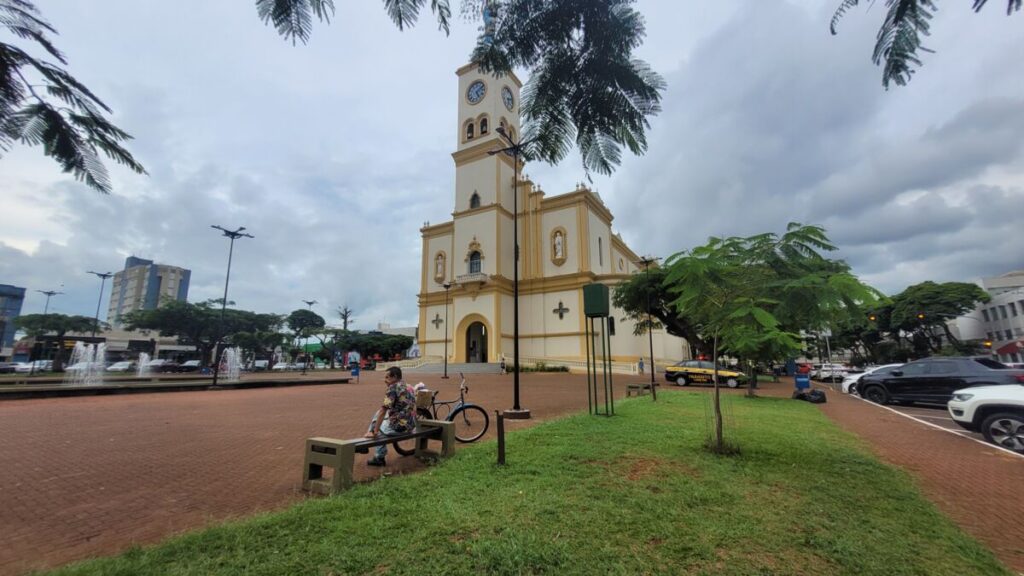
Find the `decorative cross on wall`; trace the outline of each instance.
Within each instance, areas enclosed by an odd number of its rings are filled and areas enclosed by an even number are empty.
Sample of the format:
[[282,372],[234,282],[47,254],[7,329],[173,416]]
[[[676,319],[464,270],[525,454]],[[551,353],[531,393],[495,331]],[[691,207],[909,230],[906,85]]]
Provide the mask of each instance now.
[[431,323],[433,323],[435,327],[435,329],[438,329],[441,323],[445,322],[444,321],[440,316],[438,312],[435,316],[435,319],[431,320]]
[[552,310],[553,313],[557,313],[559,315],[559,319],[564,319],[564,314],[570,311],[565,307],[562,301],[559,301],[559,305],[558,308]]

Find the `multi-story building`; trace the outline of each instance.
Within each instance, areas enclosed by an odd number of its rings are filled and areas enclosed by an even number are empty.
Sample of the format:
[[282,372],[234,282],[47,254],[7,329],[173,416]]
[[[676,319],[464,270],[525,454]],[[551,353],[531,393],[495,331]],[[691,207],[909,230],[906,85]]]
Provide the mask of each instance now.
[[978,306],[974,311],[953,321],[961,340],[987,340],[992,342],[992,352],[1003,362],[1024,362],[1024,270],[1017,270],[995,277],[981,279],[980,286],[989,293],[991,300]]
[[[612,228],[613,215],[596,193],[581,185],[565,194],[547,197],[537,184],[522,176],[512,156],[494,153],[508,145],[503,133],[517,141],[520,132],[519,99],[521,84],[514,74],[495,76],[481,71],[475,63],[458,69],[458,120],[456,138],[453,220],[422,227],[422,266],[417,340],[423,356],[449,356],[447,361],[495,363],[514,354],[515,319],[514,280],[518,275],[520,361],[584,361],[589,345],[584,307],[583,287],[592,283],[616,285],[638,272],[639,257]],[[685,340],[667,334],[663,329],[655,329],[651,346],[646,335],[635,336],[633,323],[621,309],[610,311],[620,328],[612,340],[612,361],[634,363],[652,348],[659,361],[685,359],[690,349]],[[518,210],[519,258],[515,257],[514,219]]]
[[25,288],[0,283],[0,359],[6,360],[12,357],[15,329],[14,319],[20,315],[24,300]]
[[154,309],[168,300],[186,301],[190,279],[190,270],[174,266],[156,264],[152,261],[131,256],[126,259],[124,269],[114,274],[107,319],[115,328],[121,325],[121,316],[135,310]]

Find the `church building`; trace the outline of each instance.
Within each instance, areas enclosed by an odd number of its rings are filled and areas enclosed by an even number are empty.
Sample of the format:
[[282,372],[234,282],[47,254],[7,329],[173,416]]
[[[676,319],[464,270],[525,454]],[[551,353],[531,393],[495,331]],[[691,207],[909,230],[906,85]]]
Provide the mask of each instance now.
[[[596,193],[581,185],[567,193],[547,198],[538,185],[523,176],[520,163],[518,187],[514,186],[514,159],[508,154],[488,154],[509,144],[498,132],[499,127],[518,143],[520,136],[519,97],[522,84],[513,74],[496,77],[471,64],[458,68],[458,118],[454,159],[456,178],[452,221],[422,227],[422,263],[418,339],[422,356],[442,357],[447,347],[448,362],[498,362],[504,357],[509,364],[513,355],[513,193],[518,188],[520,253],[519,270],[519,362],[529,364],[539,361],[583,361],[586,356],[585,317],[583,313],[583,286],[597,281],[611,287],[638,272],[639,257],[611,228],[613,216]],[[613,307],[612,360],[633,364],[642,356],[650,364],[648,335],[633,335],[634,323]],[[654,354],[659,362],[671,362],[690,357],[685,340],[654,330]]]

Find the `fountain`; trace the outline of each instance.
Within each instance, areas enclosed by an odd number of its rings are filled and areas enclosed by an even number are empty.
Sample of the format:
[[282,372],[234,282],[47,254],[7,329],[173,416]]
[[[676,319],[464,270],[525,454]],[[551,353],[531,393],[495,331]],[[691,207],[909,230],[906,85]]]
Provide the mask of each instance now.
[[67,385],[80,386],[93,386],[102,384],[106,368],[105,362],[106,348],[106,343],[88,344],[78,341],[74,346],[68,366],[70,367],[83,362],[85,367],[70,371],[66,371],[63,382]]
[[150,372],[150,368],[149,363],[151,358],[149,354],[145,352],[141,352],[138,357],[137,376],[139,378],[147,378]]
[[241,352],[239,347],[225,349],[223,353],[223,379],[227,381],[236,381],[240,379],[241,359]]

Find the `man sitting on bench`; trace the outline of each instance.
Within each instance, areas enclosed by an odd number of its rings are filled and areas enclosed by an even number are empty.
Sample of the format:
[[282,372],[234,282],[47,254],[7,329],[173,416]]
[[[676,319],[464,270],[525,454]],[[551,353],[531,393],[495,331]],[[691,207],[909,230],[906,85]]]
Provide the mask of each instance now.
[[[383,379],[387,388],[383,404],[376,412],[364,437],[373,438],[381,434],[387,436],[403,434],[414,430],[416,426],[415,417],[416,404],[414,392],[402,379],[402,371],[398,366],[388,368]],[[382,445],[375,448],[375,456],[366,463],[371,466],[384,466],[387,449],[386,445]]]

